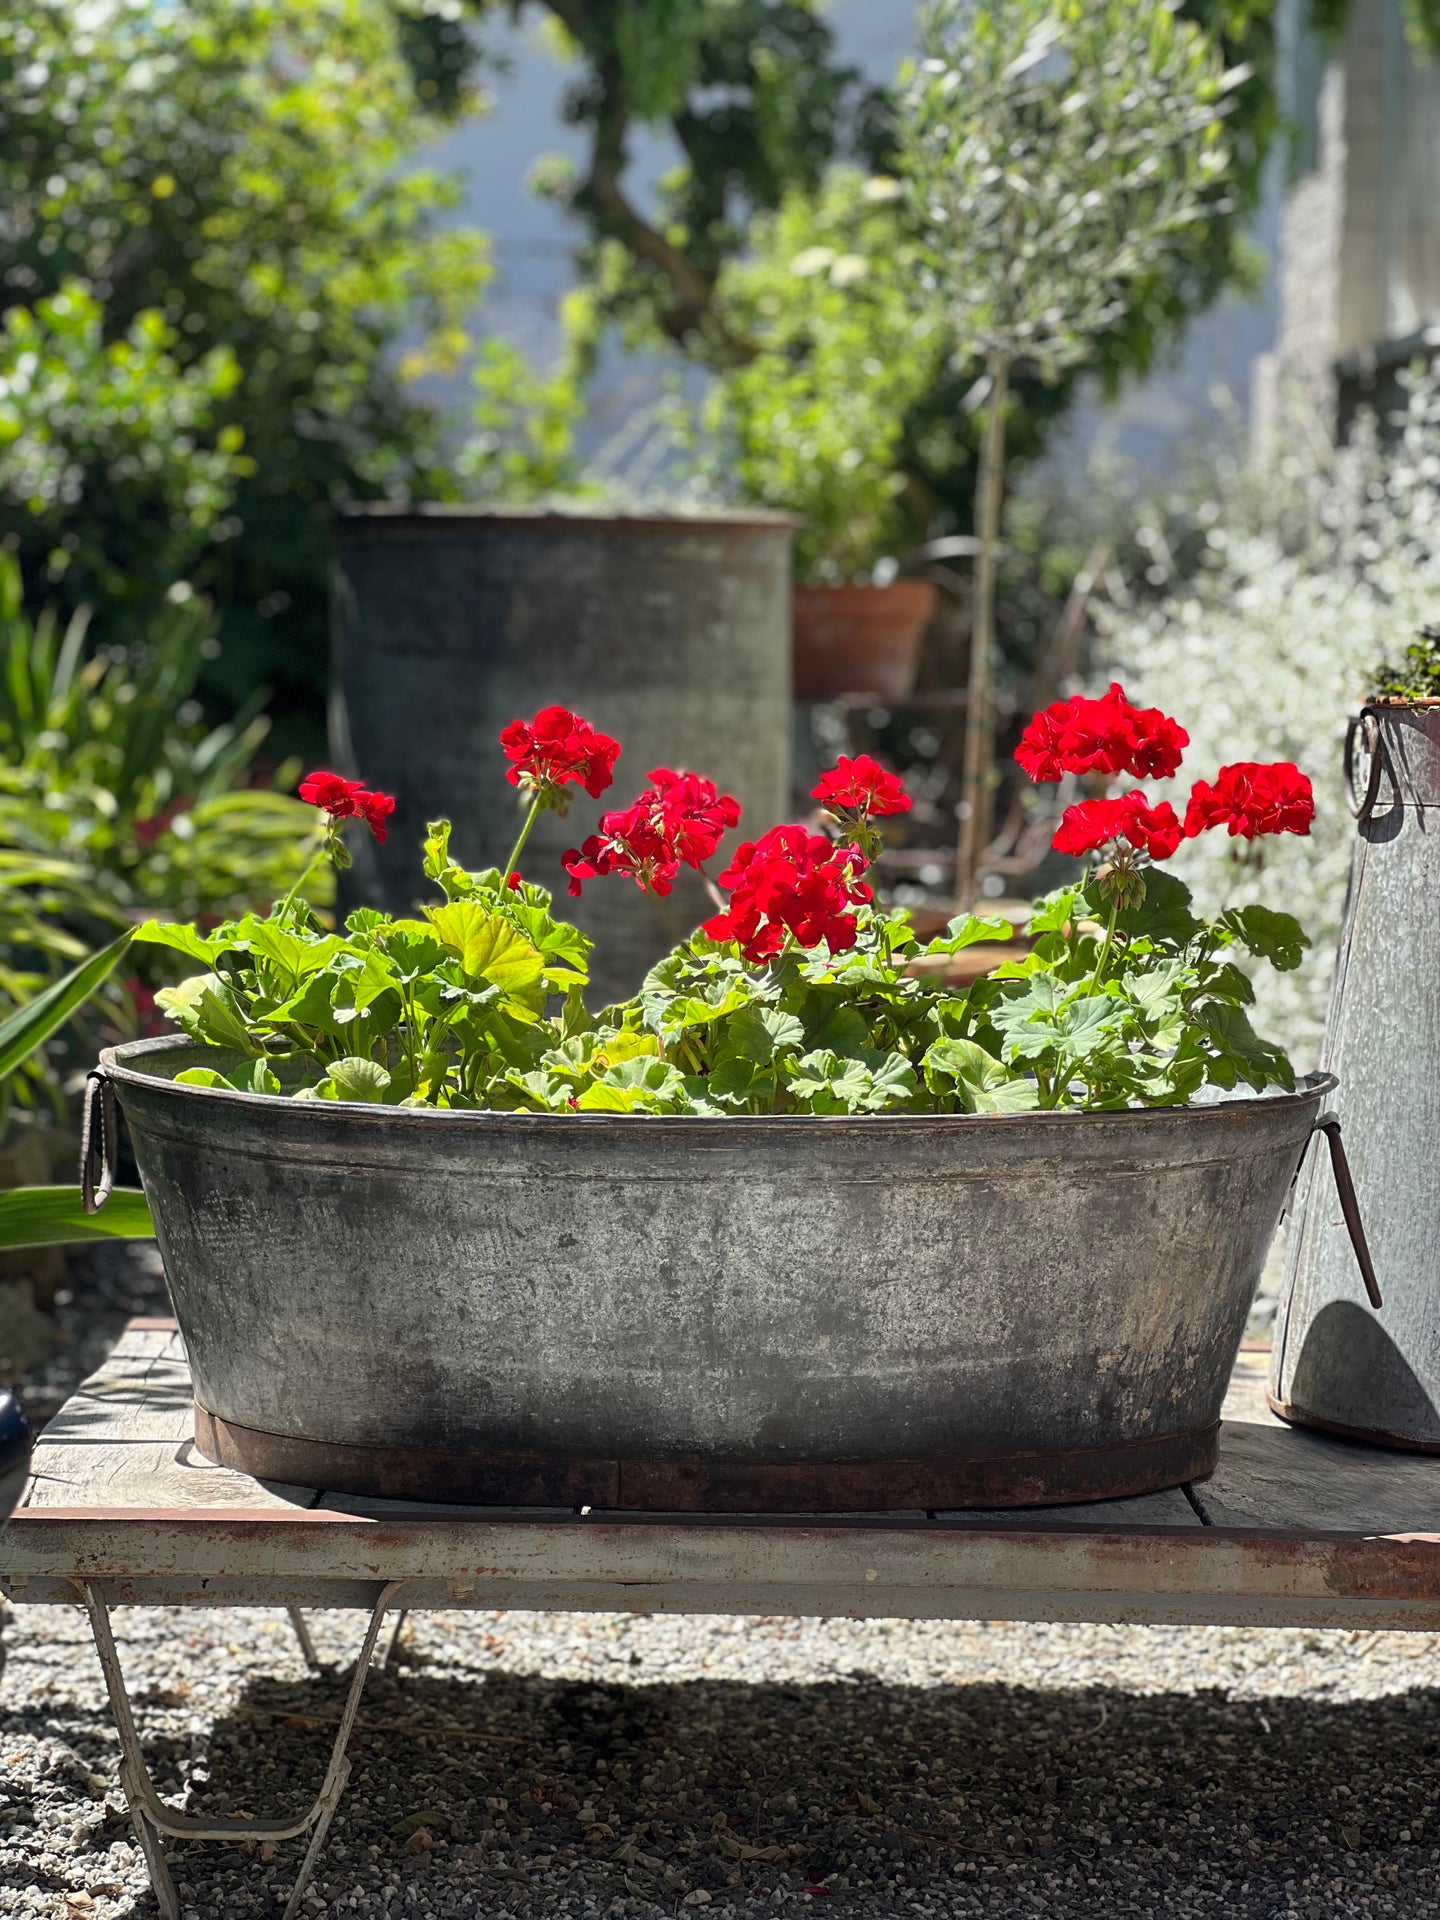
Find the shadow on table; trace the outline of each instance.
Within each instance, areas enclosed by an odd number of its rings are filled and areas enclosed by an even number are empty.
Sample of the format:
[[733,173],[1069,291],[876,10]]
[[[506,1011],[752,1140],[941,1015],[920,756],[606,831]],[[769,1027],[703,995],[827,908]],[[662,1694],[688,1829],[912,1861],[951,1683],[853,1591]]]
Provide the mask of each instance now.
[[[905,1687],[861,1673],[813,1684],[548,1680],[494,1670],[477,1677],[450,1672],[373,1673],[352,1752],[354,1772],[312,1890],[348,1913],[352,1892],[373,1897],[360,1913],[510,1914],[568,1920],[582,1911],[676,1914],[694,1907],[772,1915],[778,1898],[827,1900],[830,1913],[972,1912],[1071,1915],[1184,1913],[1337,1916],[1351,1894],[1390,1912],[1434,1912],[1440,1821],[1436,1802],[1440,1691],[1426,1689],[1363,1704],[1123,1691],[1103,1685],[1063,1691],[985,1683]],[[280,1814],[307,1801],[322,1774],[341,1706],[342,1676],[254,1681],[200,1744],[148,1736],[156,1717],[139,1694],[141,1729],[161,1792],[174,1796],[199,1772],[207,1810]],[[303,1843],[289,1842],[266,1864],[252,1844],[175,1850],[183,1904],[208,1920],[275,1914],[274,1889],[288,1887]],[[11,1733],[64,1728],[81,1766],[112,1772],[116,1750],[95,1713],[53,1699],[8,1721]],[[34,1873],[35,1829],[0,1833],[0,1888],[62,1887]],[[129,1830],[113,1817],[74,1856],[66,1886],[101,1888],[114,1875],[104,1849]],[[153,1914],[150,1897],[112,1912]],[[78,1811],[95,1811],[77,1784]]]

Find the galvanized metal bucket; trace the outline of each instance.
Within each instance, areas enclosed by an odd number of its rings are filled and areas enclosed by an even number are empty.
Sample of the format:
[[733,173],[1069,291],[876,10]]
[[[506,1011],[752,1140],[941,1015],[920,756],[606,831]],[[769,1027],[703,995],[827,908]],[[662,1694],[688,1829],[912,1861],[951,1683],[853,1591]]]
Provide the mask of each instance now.
[[1305,1169],[1298,1188],[1271,1370],[1271,1405],[1285,1419],[1391,1445],[1440,1451],[1440,985],[1440,703],[1368,705],[1351,725],[1348,753],[1358,828],[1322,1059],[1344,1087],[1342,1109],[1360,1193],[1384,1200],[1368,1207],[1377,1267],[1384,1281],[1385,1312],[1378,1320],[1365,1309],[1328,1187],[1313,1167]]
[[1333,1081],[1318,1078],[1287,1096],[1145,1112],[971,1116],[685,1118],[441,1111],[282,1100],[172,1083],[198,1053],[187,1042],[126,1044],[101,1057],[129,1124],[193,1371],[201,1451],[264,1477],[373,1495],[489,1503],[757,1511],[1029,1505],[1138,1493],[1206,1475],[1215,1463],[1219,1409],[1263,1261],[1292,1179]]

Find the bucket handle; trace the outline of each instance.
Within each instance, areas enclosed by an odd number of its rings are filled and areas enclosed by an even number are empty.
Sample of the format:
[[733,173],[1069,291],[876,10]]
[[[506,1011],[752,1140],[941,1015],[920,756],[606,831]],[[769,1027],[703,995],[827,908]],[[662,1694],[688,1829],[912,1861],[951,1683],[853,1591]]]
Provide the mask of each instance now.
[[97,1213],[107,1202],[114,1187],[118,1144],[116,1103],[113,1085],[105,1067],[96,1066],[87,1075],[83,1107],[80,1155],[80,1182],[83,1210],[88,1216]]
[[1329,1148],[1332,1171],[1345,1223],[1370,1305],[1378,1311],[1383,1304],[1370,1253],[1354,1185],[1341,1135],[1341,1123],[1337,1114],[1331,1111],[1320,1114],[1314,1124],[1314,1131],[1325,1133]]
[[[1358,715],[1352,715],[1348,722],[1344,750],[1344,767],[1351,811],[1362,826],[1372,817],[1378,797],[1381,780],[1385,769],[1385,751],[1377,709],[1367,702]],[[1364,795],[1357,794],[1355,748],[1356,736],[1363,732],[1363,743],[1369,767]]]

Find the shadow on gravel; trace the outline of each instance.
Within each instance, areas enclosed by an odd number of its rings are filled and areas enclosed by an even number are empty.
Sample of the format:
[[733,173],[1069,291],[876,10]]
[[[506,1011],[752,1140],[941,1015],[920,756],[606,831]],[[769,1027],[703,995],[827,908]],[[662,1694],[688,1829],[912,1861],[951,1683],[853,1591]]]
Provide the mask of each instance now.
[[[1229,1699],[1219,1694],[1141,1696],[1104,1687],[1058,1692],[983,1684],[896,1687],[862,1674],[814,1685],[547,1681],[498,1671],[476,1680],[420,1671],[372,1675],[353,1752],[354,1772],[313,1889],[339,1913],[567,1919],[581,1913],[760,1915],[813,1904],[837,1914],[1224,1915],[1228,1919],[1440,1914],[1440,1691],[1421,1691],[1365,1703]],[[207,1809],[277,1814],[298,1805],[320,1779],[341,1705],[341,1676],[290,1682],[256,1681],[199,1747],[146,1741],[162,1792],[175,1795],[193,1779]],[[175,1867],[186,1909],[205,1920],[274,1915],[304,1843],[288,1842],[266,1863],[253,1845],[182,1848]],[[113,1773],[115,1747],[72,1728],[90,1717],[53,1700],[9,1727],[37,1732],[60,1721],[85,1763]],[[26,1888],[24,1833],[13,1828],[0,1838],[20,1853],[0,1887]],[[120,1830],[108,1821],[95,1838],[93,1885],[107,1877],[104,1849]],[[150,1898],[106,1912],[153,1914]],[[85,1885],[82,1847],[68,1885]]]

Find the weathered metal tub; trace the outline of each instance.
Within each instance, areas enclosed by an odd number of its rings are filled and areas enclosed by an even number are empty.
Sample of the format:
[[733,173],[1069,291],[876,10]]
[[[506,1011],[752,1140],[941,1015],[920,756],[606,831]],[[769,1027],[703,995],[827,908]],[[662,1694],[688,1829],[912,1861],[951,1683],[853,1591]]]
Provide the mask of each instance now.
[[194,1375],[201,1451],[265,1477],[374,1495],[509,1504],[757,1511],[1025,1505],[1140,1493],[1210,1472],[1221,1403],[1266,1250],[1332,1079],[1316,1078],[1291,1095],[1184,1109],[1103,1114],[701,1119],[445,1112],[267,1098],[172,1084],[198,1050],[165,1040],[124,1045],[101,1057],[128,1120]]

